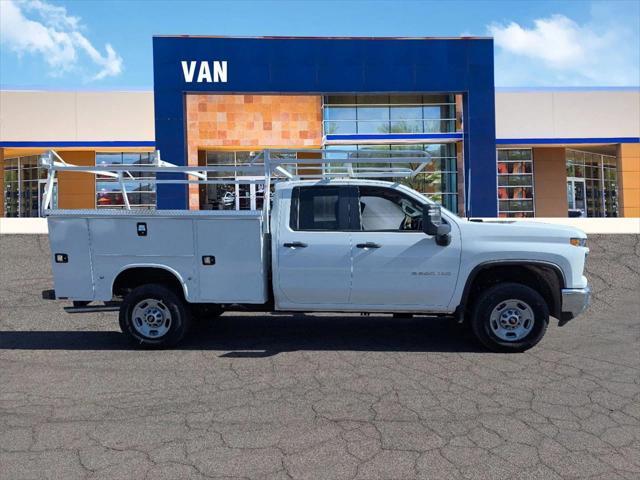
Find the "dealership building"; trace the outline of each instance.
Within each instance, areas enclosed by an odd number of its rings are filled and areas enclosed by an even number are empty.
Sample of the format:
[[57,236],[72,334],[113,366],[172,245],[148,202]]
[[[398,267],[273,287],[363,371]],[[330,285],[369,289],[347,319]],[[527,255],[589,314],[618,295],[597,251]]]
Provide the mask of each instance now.
[[[367,150],[424,150],[431,156],[427,166],[410,182],[412,187],[458,214],[481,217],[640,217],[640,88],[495,89],[492,40],[487,38],[417,39],[361,38],[241,38],[237,37],[155,37],[153,41],[154,91],[0,91],[0,217],[39,217],[46,173],[38,164],[39,154],[54,148],[65,161],[77,165],[102,166],[152,163],[157,149],[164,160],[180,165],[241,165],[263,149],[288,149],[292,166],[297,158],[319,158],[317,149],[365,158]],[[129,201],[134,208],[259,209],[263,192],[260,183],[195,185],[157,184],[140,174],[127,186]],[[59,173],[54,189],[53,207],[68,209],[124,208],[124,201],[117,180],[69,171]]]

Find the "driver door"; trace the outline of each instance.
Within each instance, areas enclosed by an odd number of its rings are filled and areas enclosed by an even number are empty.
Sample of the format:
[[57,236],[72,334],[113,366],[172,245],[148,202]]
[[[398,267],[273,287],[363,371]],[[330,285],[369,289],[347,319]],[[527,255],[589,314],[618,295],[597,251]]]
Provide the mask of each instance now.
[[357,231],[352,232],[353,275],[350,302],[354,310],[358,306],[384,311],[394,310],[398,311],[445,310],[448,306],[456,285],[460,261],[460,238],[456,225],[452,223],[451,242],[448,246],[436,245],[435,237],[426,235],[422,230],[421,220],[424,203],[413,198],[394,188],[371,186],[361,186],[358,190],[358,207],[351,210],[358,212]]

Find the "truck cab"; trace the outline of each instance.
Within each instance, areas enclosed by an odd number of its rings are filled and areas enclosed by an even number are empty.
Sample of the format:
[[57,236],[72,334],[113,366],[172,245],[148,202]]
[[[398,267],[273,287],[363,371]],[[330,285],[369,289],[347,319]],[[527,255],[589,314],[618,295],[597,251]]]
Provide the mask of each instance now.
[[287,182],[276,186],[274,207],[271,222],[278,226],[273,230],[271,243],[274,293],[277,308],[285,310],[304,310],[376,312],[450,313],[450,305],[458,279],[461,255],[461,231],[450,213],[442,210],[441,222],[449,227],[446,248],[438,243],[436,235],[426,235],[423,225],[424,213],[436,206],[414,191],[401,185],[381,181],[325,181]]

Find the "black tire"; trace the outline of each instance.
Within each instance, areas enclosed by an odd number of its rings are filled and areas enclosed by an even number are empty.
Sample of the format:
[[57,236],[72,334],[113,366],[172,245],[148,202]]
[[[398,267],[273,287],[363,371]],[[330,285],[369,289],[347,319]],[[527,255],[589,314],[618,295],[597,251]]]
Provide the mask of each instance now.
[[[473,305],[470,326],[473,334],[478,341],[487,348],[496,352],[523,352],[535,346],[543,337],[546,332],[549,321],[549,311],[547,303],[537,291],[527,286],[516,283],[503,283],[489,288],[481,293]],[[492,328],[491,314],[495,309],[505,305],[510,300],[516,300],[522,302],[519,306],[528,306],[533,314],[532,325],[529,332],[521,338],[507,339],[504,335],[512,335],[517,338],[516,333],[500,328],[500,324],[495,321]],[[502,331],[502,339],[495,330]],[[526,323],[526,315],[521,315]]]
[[[191,315],[182,298],[173,291],[163,285],[155,284],[149,284],[135,288],[125,298],[120,308],[119,321],[121,331],[137,346],[148,348],[166,348],[174,346],[182,340],[189,330],[191,325]],[[140,331],[142,327],[135,327],[134,322],[140,325],[140,317],[133,319],[136,306],[143,305],[145,300],[158,301],[162,324],[159,331],[166,329],[166,332],[156,336],[144,334]]]

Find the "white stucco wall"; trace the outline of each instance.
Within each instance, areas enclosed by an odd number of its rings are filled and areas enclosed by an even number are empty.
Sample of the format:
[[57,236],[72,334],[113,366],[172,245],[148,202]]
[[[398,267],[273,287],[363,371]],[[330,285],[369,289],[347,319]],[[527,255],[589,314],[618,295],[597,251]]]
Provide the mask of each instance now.
[[16,91],[6,90],[0,92],[0,141],[154,141],[154,127],[153,91],[127,92],[96,92]]
[[640,137],[640,89],[630,90],[596,90],[520,91],[496,91],[496,138],[503,139],[529,138],[533,139],[556,138],[595,138]]
[[[153,91],[121,92],[96,92],[16,91],[0,91],[0,141],[154,141]],[[534,139],[557,138],[595,138],[640,137],[640,89],[582,90],[566,90],[548,91],[496,91],[496,133],[498,139],[530,138]]]

